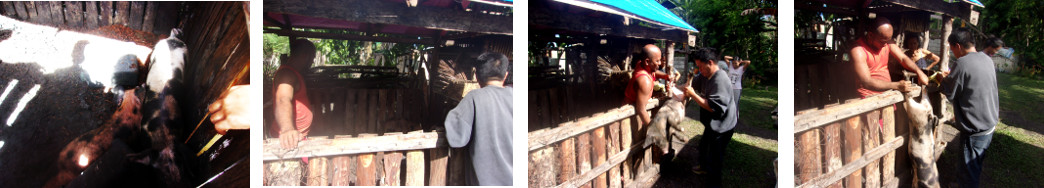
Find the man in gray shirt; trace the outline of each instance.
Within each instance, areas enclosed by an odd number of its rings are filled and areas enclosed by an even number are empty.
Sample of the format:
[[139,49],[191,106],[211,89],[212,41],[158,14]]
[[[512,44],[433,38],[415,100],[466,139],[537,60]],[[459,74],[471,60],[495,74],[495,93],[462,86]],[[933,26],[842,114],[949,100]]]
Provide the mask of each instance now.
[[716,55],[714,50],[705,48],[694,51],[688,57],[697,64],[695,71],[700,73],[685,90],[686,97],[692,98],[700,108],[700,121],[705,127],[703,134],[699,142],[698,148],[699,154],[698,158],[700,166],[693,169],[699,173],[708,173],[708,187],[722,187],[722,166],[727,145],[731,140],[737,120],[737,110],[731,82],[726,72],[715,65]]
[[962,167],[961,187],[978,187],[984,159],[984,154],[991,142],[994,129],[999,121],[999,104],[998,89],[994,64],[992,60],[986,54],[976,51],[971,33],[966,30],[959,30],[952,33],[948,39],[954,56],[958,58],[956,63],[951,72],[943,72],[942,92],[952,103],[957,124],[956,128],[960,131],[960,142],[965,163]]
[[476,76],[482,88],[470,91],[455,108],[449,112],[444,123],[446,128],[446,136],[450,146],[455,148],[468,147],[473,171],[466,170],[464,175],[469,185],[495,186],[512,186],[512,108],[512,89],[504,86],[504,82],[508,75],[509,60],[505,55],[498,53],[484,53],[478,57],[479,66]]

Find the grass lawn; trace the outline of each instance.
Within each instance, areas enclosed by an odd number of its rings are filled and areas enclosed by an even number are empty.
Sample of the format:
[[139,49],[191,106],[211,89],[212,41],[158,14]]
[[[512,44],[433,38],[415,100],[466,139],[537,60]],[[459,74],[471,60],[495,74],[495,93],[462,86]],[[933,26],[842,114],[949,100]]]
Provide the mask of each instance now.
[[[986,154],[981,186],[986,187],[1038,187],[1044,184],[1044,133],[1044,115],[1040,112],[1044,111],[1044,81],[1031,79],[1003,73],[997,73],[1001,112],[1001,122],[997,127],[990,146],[987,150]],[[956,165],[962,162],[960,151],[956,146],[960,144],[958,139],[950,142],[939,163],[940,174],[952,174],[956,176]],[[944,187],[952,185],[944,181]],[[943,177],[944,180],[949,179],[952,183],[952,178]],[[954,170],[946,173],[945,169]]]
[[[769,116],[777,102],[777,87],[759,87],[757,88],[744,88],[741,100],[740,114],[741,124],[737,126],[736,131],[726,151],[723,177],[726,187],[773,187],[777,183],[774,175],[773,162],[778,156],[777,130],[774,125],[776,121]],[[680,126],[684,129],[683,136],[691,138],[686,147],[695,148],[702,134],[704,127],[694,118],[698,118],[698,106],[690,103],[687,107],[687,120]],[[693,151],[680,151],[678,158],[682,160],[695,160]]]

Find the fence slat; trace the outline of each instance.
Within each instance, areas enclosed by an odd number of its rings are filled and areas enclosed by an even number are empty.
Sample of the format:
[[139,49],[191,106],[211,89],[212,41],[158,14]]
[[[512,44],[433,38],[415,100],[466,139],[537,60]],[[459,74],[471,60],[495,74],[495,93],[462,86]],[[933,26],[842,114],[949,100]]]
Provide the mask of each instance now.
[[[813,129],[832,122],[838,121],[874,110],[900,102],[904,100],[903,94],[898,91],[890,90],[877,95],[871,96],[864,99],[856,100],[832,107],[819,110],[812,111],[808,113],[799,115],[795,115],[795,123],[794,132],[798,133]],[[912,91],[915,96],[919,95],[919,88]]]
[[295,149],[285,149],[279,146],[279,141],[276,137],[265,141],[264,148],[263,161],[292,158],[329,156],[353,154],[371,153],[389,151],[402,151],[409,150],[428,149],[447,146],[445,138],[442,133],[436,132],[427,132],[425,133],[416,133],[396,135],[363,137],[353,138],[340,138],[317,140],[304,140],[299,143],[299,147]]
[[[624,118],[634,116],[634,108],[630,105],[626,105],[601,113],[597,114],[574,121],[567,122],[560,124],[555,128],[533,131],[528,133],[529,151],[533,151],[568,138],[587,132],[596,128],[604,126],[611,122],[620,120]],[[648,110],[659,104],[659,100],[653,99],[647,105],[645,109]]]
[[[843,125],[841,132],[844,140],[844,154],[843,152],[844,163],[846,166],[858,160],[862,155],[862,140],[860,127],[864,126],[860,120],[861,116],[854,116],[848,118]],[[845,174],[850,174],[846,179],[844,184],[846,188],[857,188],[862,187],[862,170],[855,170],[854,172]]]

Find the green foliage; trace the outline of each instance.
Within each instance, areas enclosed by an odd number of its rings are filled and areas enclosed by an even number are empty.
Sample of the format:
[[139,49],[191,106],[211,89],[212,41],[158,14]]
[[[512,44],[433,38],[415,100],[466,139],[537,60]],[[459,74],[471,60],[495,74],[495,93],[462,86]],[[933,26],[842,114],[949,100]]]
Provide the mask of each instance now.
[[[325,64],[344,65],[395,66],[397,61],[394,60],[404,56],[409,55],[420,49],[424,49],[425,45],[401,44],[383,42],[359,41],[332,39],[307,39],[313,42],[317,51],[326,59]],[[275,63],[280,55],[285,54],[289,54],[289,38],[285,36],[279,36],[274,34],[266,33],[264,36],[264,53],[266,60],[266,64],[265,69],[267,74],[270,67],[273,70],[279,66]],[[316,32],[354,34],[362,34],[358,32],[331,30],[309,29],[304,29],[305,31]],[[376,61],[376,56],[382,56],[384,61]],[[380,36],[384,34],[375,34],[372,36]]]
[[289,41],[288,37],[283,36],[279,36],[275,34],[269,33],[264,33],[263,36],[263,46],[264,64],[263,70],[266,76],[267,75],[273,74],[279,65],[275,63],[277,63],[279,55],[289,53]]
[[778,63],[776,22],[774,17],[755,13],[743,15],[744,10],[762,8],[776,8],[776,1],[745,0],[737,1],[699,0],[678,0],[674,2],[680,7],[672,10],[700,31],[697,35],[699,39],[698,46],[718,48],[723,54],[751,60],[752,65],[748,71],[748,78],[761,79],[763,84],[777,85]]
[[1044,66],[1044,52],[1036,49],[1044,49],[1044,15],[1044,2],[1040,1],[1012,1],[990,0],[983,0],[985,7],[981,14],[981,18],[979,22],[980,26],[986,34],[993,34],[1002,38],[1006,45],[1015,49],[1021,63],[1028,68],[1036,66]]

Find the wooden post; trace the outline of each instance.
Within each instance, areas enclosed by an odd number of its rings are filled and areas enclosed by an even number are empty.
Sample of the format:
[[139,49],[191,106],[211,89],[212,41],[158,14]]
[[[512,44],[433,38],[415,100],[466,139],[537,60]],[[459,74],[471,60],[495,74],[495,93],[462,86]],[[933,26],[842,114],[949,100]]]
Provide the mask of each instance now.
[[328,158],[324,157],[309,158],[308,169],[309,167],[307,182],[307,186],[329,186],[328,181],[329,177],[327,176],[328,162]]
[[943,31],[941,43],[941,47],[942,54],[940,66],[939,70],[944,71],[949,71],[950,53],[951,53],[950,46],[947,38],[951,35],[952,31],[953,18],[949,16],[944,14],[943,17]]
[[50,22],[51,18],[51,14],[49,10],[50,3],[53,3],[51,2],[42,1],[38,2],[30,2],[29,6],[30,5],[34,6],[33,10],[26,10],[29,11],[35,11],[38,17],[34,19],[33,18],[33,23],[42,24],[49,22]]
[[51,6],[49,7],[48,7],[52,15],[52,19],[50,24],[46,25],[57,26],[55,27],[60,26],[64,24],[65,23],[64,14],[65,13],[62,8],[63,4],[63,2],[51,2]]
[[115,13],[113,19],[113,24],[125,25],[125,26],[129,24],[128,18],[129,14],[130,2],[124,1],[117,1],[119,2],[115,2],[116,7],[115,8]]
[[[844,150],[843,156],[844,160],[844,164],[849,164],[861,157],[862,153],[862,146],[861,127],[864,126],[860,120],[862,116],[854,116],[846,119],[841,131],[844,141]],[[861,170],[857,170],[844,179],[845,188],[858,188],[862,187],[862,174]]]
[[576,175],[577,166],[576,159],[577,159],[575,145],[576,144],[573,138],[563,140],[558,146],[558,150],[554,152],[556,152],[558,157],[557,162],[560,166],[555,170],[557,170],[558,180],[555,185],[563,183],[571,179]]
[[[798,184],[804,183],[822,174],[822,164],[820,156],[821,151],[819,150],[820,142],[818,129],[813,129],[808,131],[802,132],[797,134],[797,145],[795,149],[795,160],[801,160],[795,163],[797,172],[796,172],[799,182],[795,182]],[[797,112],[798,116],[804,112]]]
[[557,172],[554,168],[552,154],[553,156],[554,151],[553,147],[545,147],[529,154],[528,183],[530,187],[551,187],[556,185],[554,172]]
[[[384,180],[380,186],[400,186],[400,169],[403,156],[401,152],[396,151],[384,152]],[[400,135],[403,133],[395,132],[393,133],[386,133],[386,135]]]
[[[362,186],[375,186],[377,178],[376,177],[376,167],[374,164],[374,153],[367,153],[358,155],[358,166],[357,175],[358,180],[357,185]],[[360,137],[366,138],[367,137],[373,137],[377,135],[373,134],[366,133],[368,134],[360,134]]]
[[[625,149],[629,149],[632,144],[632,124],[635,120],[634,116],[632,116],[622,120],[621,129],[621,147]],[[631,183],[632,177],[632,166],[633,164],[631,159],[624,161],[622,165],[622,180],[623,178],[622,184],[626,185]]]
[[142,29],[144,31],[151,32],[154,30],[155,26],[155,22],[156,13],[158,9],[159,3],[155,2],[147,2],[146,7],[145,5],[145,10]]
[[448,148],[435,148],[429,150],[429,158],[430,162],[429,162],[431,170],[429,176],[428,174],[429,180],[428,186],[446,186],[448,155]]
[[112,17],[113,11],[113,2],[109,1],[103,1],[99,2],[96,3],[98,3],[99,13],[99,21],[98,25],[100,26],[104,26],[111,25],[113,21]]
[[[590,170],[592,166],[591,161],[592,152],[591,143],[590,132],[584,133],[577,136],[577,142],[576,140],[577,146],[577,161],[579,170],[577,174],[583,174]],[[592,185],[588,183],[580,187],[588,188]]]
[[[333,166],[334,170],[333,176],[331,178],[331,185],[336,186],[347,186],[351,184],[349,184],[350,176],[349,178],[350,167],[350,163],[353,162],[349,156],[343,155],[341,156],[333,157],[331,161],[332,162],[331,166]],[[338,135],[333,138],[350,138],[350,135]]]
[[84,19],[86,26],[89,29],[95,29],[99,27],[98,21],[98,11],[97,2],[85,2],[85,15],[86,15]]
[[[605,163],[607,155],[606,152],[606,144],[605,127],[601,127],[593,130],[592,132],[593,136],[591,145],[592,145],[594,157],[594,161],[592,166],[597,166]],[[593,187],[598,188],[607,188],[607,178],[605,173],[601,173],[592,183]]]
[[[863,151],[869,151],[875,148],[879,145],[880,127],[880,110],[874,110],[864,114],[864,122],[867,122],[863,127]],[[865,187],[880,187],[881,174],[880,171],[880,160],[875,160],[866,166],[864,173],[865,181]],[[890,107],[884,107],[889,109]]]
[[[841,168],[843,164],[842,165],[841,147],[842,143],[840,130],[841,126],[841,122],[834,122],[824,127],[822,134],[822,141],[824,144],[823,152],[824,168],[824,173],[827,173],[835,171]],[[841,188],[842,184],[840,181],[829,186],[831,188]],[[836,104],[832,105],[828,105],[827,107],[836,106]]]
[[423,151],[419,150],[411,150],[406,153],[407,162],[406,160],[407,169],[405,186],[424,186],[425,172],[425,163]]
[[301,185],[302,171],[301,163],[300,159],[287,159],[289,160],[284,160],[272,162],[266,165],[266,176],[271,177],[271,181],[268,182],[272,184],[270,185],[283,186],[297,186]]
[[82,9],[83,9],[82,2],[74,1],[66,1],[66,9],[62,12],[66,12],[65,17],[67,21],[67,26],[78,29],[83,29],[83,17],[85,13]]
[[23,5],[24,3],[24,8],[26,12],[29,17],[28,20],[24,20],[26,21],[35,23],[40,21],[41,19],[36,9],[36,2],[24,2],[20,3],[16,2],[7,2],[10,3],[16,6]]
[[[621,148],[620,139],[620,127],[622,121],[618,121],[613,123],[609,125],[609,142],[607,142],[608,152],[610,156],[615,155],[621,152]],[[619,165],[612,168],[608,173],[609,177],[609,188],[618,188],[622,187],[621,179],[620,174],[620,167]]]
[[[895,129],[894,112],[894,108],[890,107],[886,107],[882,110],[883,126],[880,138],[881,143],[886,143],[895,139]],[[881,160],[882,164],[882,183],[892,179],[896,178],[895,173],[896,168],[895,163],[895,158],[896,152],[890,152],[885,155],[885,157]]]

